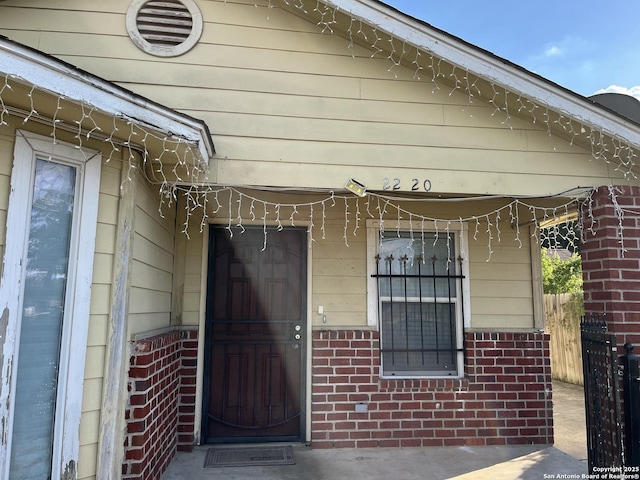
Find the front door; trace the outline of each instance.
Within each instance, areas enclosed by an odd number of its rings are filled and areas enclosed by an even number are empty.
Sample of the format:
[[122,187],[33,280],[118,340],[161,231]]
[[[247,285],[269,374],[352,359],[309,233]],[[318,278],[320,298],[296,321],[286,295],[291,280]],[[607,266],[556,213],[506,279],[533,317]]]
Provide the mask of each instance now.
[[300,441],[304,438],[304,376],[306,320],[306,231],[299,229],[278,229],[248,228],[242,234],[238,231],[231,236],[227,228],[212,226],[210,232],[209,257],[209,275],[206,316],[206,349],[205,396],[203,404],[203,439],[207,442]]

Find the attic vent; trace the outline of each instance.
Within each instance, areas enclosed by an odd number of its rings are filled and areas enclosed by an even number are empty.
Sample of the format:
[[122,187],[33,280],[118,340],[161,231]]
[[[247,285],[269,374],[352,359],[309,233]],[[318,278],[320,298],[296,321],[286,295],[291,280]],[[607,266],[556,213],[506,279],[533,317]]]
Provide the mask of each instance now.
[[177,1],[162,2],[158,1],[147,1],[138,12],[136,20],[138,30],[144,39],[151,44],[156,45],[164,45],[175,46],[179,45],[188,39],[193,27],[192,17],[188,10],[184,5]]
[[201,36],[203,25],[202,16],[198,8],[193,0],[134,0],[130,6],[126,18],[127,30],[131,39],[142,50],[152,55],[168,57],[181,55],[191,49],[197,42]]

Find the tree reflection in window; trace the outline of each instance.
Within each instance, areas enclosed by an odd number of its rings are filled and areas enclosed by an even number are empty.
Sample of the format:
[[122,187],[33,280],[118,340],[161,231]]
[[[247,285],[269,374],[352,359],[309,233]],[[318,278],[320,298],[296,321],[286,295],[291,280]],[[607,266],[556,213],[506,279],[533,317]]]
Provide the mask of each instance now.
[[27,262],[19,352],[11,458],[10,478],[48,478],[51,469],[58,373],[69,262],[70,243],[75,197],[76,168],[38,158],[36,162],[28,243]]

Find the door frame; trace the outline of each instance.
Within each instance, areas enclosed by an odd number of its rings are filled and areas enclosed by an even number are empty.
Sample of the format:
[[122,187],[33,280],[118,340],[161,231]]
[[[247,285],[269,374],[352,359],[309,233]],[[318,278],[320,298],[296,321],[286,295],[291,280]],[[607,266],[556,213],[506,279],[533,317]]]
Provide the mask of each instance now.
[[[194,436],[198,445],[203,443],[202,426],[205,389],[204,384],[205,379],[206,307],[208,289],[210,228],[214,226],[229,226],[229,218],[217,218],[208,221],[202,232],[200,303],[199,314],[197,368],[195,416],[194,421]],[[306,228],[306,279],[307,283],[306,296],[306,331],[305,354],[302,360],[302,368],[304,375],[301,391],[301,414],[304,418],[301,422],[301,442],[311,442],[311,409],[312,367],[312,272],[313,242],[311,241],[310,222],[306,221],[296,222],[296,229]],[[275,222],[243,221],[244,226],[275,227],[279,225]]]

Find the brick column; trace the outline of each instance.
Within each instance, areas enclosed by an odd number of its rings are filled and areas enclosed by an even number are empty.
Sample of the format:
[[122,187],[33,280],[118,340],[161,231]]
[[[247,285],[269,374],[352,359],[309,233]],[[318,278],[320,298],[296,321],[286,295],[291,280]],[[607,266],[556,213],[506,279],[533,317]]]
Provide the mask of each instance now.
[[[640,344],[640,217],[629,212],[625,212],[622,224],[622,236],[620,236],[620,219],[616,212],[616,207],[608,187],[601,187],[593,196],[592,204],[584,206],[581,213],[585,231],[581,247],[586,315],[604,315],[610,332],[615,333],[620,346],[627,342]],[[615,200],[620,208],[640,212],[640,187],[615,187]],[[622,246],[626,250],[623,254]]]
[[196,439],[194,438],[195,424],[196,391],[197,369],[197,355],[198,343],[197,338],[198,330],[182,331],[181,373],[180,371],[180,377],[177,432],[178,430],[177,447],[178,451],[188,452],[193,450]]
[[125,414],[126,423],[125,450],[125,459],[122,468],[122,478],[129,480],[159,480],[177,451],[188,451],[193,448],[194,438],[196,365],[197,353],[197,331],[181,331],[177,330],[134,342],[130,364],[128,388],[129,401]]

